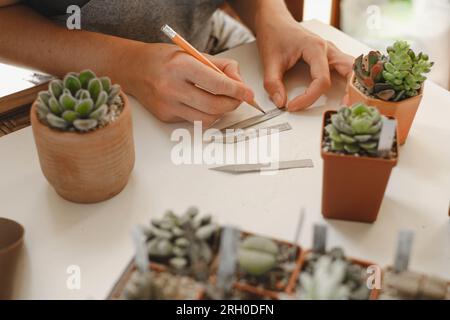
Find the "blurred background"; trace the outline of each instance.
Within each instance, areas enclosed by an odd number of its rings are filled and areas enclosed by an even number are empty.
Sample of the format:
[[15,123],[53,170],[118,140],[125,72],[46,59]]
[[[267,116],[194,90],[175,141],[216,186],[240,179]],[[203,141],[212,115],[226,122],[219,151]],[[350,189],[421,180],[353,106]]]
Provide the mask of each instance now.
[[[414,50],[427,52],[430,56],[431,60],[435,62],[435,66],[430,74],[429,78],[448,90],[450,89],[450,0],[342,0],[338,1],[332,0],[304,0],[303,7],[303,20],[317,19],[325,23],[330,23],[339,28],[344,32],[377,50],[384,51],[387,46],[397,39],[404,39],[410,42]],[[301,0],[292,0],[295,1],[302,2]]]
[[[436,83],[448,90],[450,89],[450,0],[284,0],[296,20],[301,21],[316,19],[325,23],[330,24],[356,39],[379,51],[385,51],[386,47],[396,40],[408,40],[414,50],[418,52],[422,51],[428,54],[435,65],[428,77]],[[236,17],[231,9],[226,5],[222,8],[228,13]]]

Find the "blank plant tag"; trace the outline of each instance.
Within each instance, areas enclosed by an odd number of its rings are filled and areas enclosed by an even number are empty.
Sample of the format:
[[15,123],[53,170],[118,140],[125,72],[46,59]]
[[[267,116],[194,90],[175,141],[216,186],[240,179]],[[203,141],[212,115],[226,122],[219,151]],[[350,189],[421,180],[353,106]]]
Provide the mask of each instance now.
[[385,118],[383,118],[383,123],[382,128],[380,133],[380,137],[378,145],[378,152],[379,156],[383,157],[387,157],[392,148],[392,146],[394,141],[396,128],[396,120],[389,119]]
[[146,243],[146,237],[142,230],[139,226],[134,226],[131,232],[131,234],[135,248],[136,253],[135,254],[135,263],[138,270],[145,273],[148,269],[149,263],[149,258],[148,251]]
[[238,246],[239,236],[239,232],[236,228],[229,226],[223,227],[221,238],[219,254],[219,263],[217,277],[217,286],[221,292],[226,293],[230,291],[232,287],[236,266]]
[[326,251],[327,230],[327,226],[320,224],[316,224],[314,225],[313,236],[313,251],[316,252],[321,253],[325,253]]
[[413,231],[409,230],[401,230],[399,233],[397,247],[394,264],[394,271],[398,273],[401,272],[406,271],[408,268],[414,235]]
[[303,206],[300,211],[299,216],[297,227],[295,232],[294,241],[293,243],[296,244],[298,244],[299,239],[305,216],[305,209]]

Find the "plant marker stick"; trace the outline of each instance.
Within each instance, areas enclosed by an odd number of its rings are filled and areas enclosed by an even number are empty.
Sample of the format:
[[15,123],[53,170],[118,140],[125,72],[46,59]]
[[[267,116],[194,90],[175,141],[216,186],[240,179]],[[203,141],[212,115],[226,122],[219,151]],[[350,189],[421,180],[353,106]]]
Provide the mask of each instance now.
[[141,228],[137,225],[131,230],[131,234],[135,248],[136,253],[135,256],[135,263],[137,268],[140,272],[144,273],[148,271],[149,263],[149,257],[146,242],[146,238]]
[[379,156],[383,157],[387,157],[392,148],[393,143],[395,135],[396,125],[396,120],[394,120],[385,118],[384,117],[381,131],[378,146],[378,152]]
[[305,209],[306,208],[302,207],[299,214],[299,218],[295,234],[293,243],[297,245],[300,235],[304,220],[305,213]]
[[[174,31],[171,27],[166,24],[161,29],[162,32],[171,39],[173,43],[177,45],[189,54],[204,64],[210,67],[219,73],[226,76],[226,74],[221,70],[212,62],[208,59],[200,52],[196,49],[186,40]],[[249,102],[253,107],[265,114],[265,111],[257,104],[255,100]]]
[[313,251],[316,252],[321,253],[325,253],[326,251],[327,230],[326,226],[322,224],[316,224],[314,225],[313,234]]
[[227,226],[223,228],[221,237],[219,255],[219,265],[217,275],[217,287],[219,291],[222,298],[227,298],[232,287],[236,266],[238,246],[239,236],[239,232],[235,227]]
[[394,264],[394,271],[398,273],[401,272],[406,271],[408,268],[414,235],[413,231],[409,230],[401,230],[399,233],[398,239],[395,259]]
[[[300,211],[299,216],[297,227],[295,231],[294,239],[293,242],[296,246],[297,245],[299,240],[301,231],[303,226],[305,213],[305,209],[303,206]],[[297,255],[297,247],[293,247],[289,254],[290,258],[290,259],[295,260]]]

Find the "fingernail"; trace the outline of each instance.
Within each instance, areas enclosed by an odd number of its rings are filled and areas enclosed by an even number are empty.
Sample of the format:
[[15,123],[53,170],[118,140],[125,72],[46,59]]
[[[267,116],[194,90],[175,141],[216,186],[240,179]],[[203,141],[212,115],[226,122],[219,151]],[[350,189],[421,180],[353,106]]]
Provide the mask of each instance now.
[[279,94],[278,92],[274,94],[272,98],[273,102],[278,106],[276,107],[282,107],[283,101],[282,96],[281,98],[280,92]]

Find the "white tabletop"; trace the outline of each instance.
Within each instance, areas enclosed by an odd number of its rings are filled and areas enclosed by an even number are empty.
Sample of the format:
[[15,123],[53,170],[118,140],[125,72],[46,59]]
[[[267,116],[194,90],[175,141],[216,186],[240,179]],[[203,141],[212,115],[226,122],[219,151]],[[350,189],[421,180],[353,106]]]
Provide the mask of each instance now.
[[[255,173],[236,176],[208,170],[206,165],[174,165],[170,159],[170,153],[175,143],[170,140],[171,132],[176,128],[189,125],[162,124],[132,98],[136,152],[136,166],[126,189],[110,201],[93,205],[80,205],[67,202],[56,195],[41,173],[31,129],[27,128],[0,139],[1,164],[0,169],[0,214],[23,224],[26,230],[25,245],[18,270],[15,297],[25,299],[103,299],[132,256],[133,250],[129,235],[130,228],[137,223],[148,223],[151,217],[160,216],[168,207],[181,214],[190,205],[196,205],[205,213],[213,213],[220,223],[236,225],[243,229],[287,240],[292,240],[300,207],[305,206],[307,214],[300,242],[305,247],[310,246],[312,226],[314,222],[323,222],[329,226],[328,246],[342,245],[349,255],[374,261],[385,267],[393,261],[397,232],[403,228],[415,230],[415,238],[410,265],[411,269],[450,278],[450,224],[448,214],[450,195],[450,93],[431,82],[427,82],[425,94],[406,145],[401,148],[399,162],[392,173],[378,219],[374,224],[323,220],[321,212],[322,161],[320,157],[320,138],[321,117],[324,110],[337,107],[345,85],[342,79],[334,78],[334,87],[321,102],[323,106],[273,119],[273,123],[288,121],[294,129],[281,134],[281,159],[312,158],[315,168],[289,170],[270,176]],[[267,101],[262,85],[262,73],[254,43],[228,52],[224,55],[239,60],[245,80],[256,90],[258,101]],[[334,29],[316,21],[303,23],[309,29],[336,43],[343,50],[355,56],[369,49]],[[301,66],[289,75],[287,81],[290,90],[297,91],[309,81],[305,68]],[[71,264],[81,267],[81,289],[68,290],[66,283],[69,276],[66,271]]]

